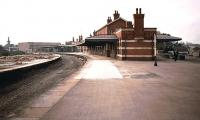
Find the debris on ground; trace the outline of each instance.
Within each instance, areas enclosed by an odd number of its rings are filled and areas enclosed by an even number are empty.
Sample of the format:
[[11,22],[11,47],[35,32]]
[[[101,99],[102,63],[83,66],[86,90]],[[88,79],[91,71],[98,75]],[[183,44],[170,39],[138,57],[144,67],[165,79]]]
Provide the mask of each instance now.
[[0,59],[0,69],[3,69],[8,68],[12,66],[17,65],[27,64],[29,62],[40,59],[53,59],[51,58],[55,57],[55,55],[50,53],[35,53],[31,54],[23,55],[7,56],[1,56]]

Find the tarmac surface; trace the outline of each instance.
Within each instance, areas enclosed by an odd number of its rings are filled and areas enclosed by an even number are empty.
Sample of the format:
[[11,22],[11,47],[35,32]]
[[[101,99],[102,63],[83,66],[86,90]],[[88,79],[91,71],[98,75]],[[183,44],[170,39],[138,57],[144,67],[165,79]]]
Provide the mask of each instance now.
[[159,61],[157,68],[152,61],[120,61],[98,56],[90,56],[90,58],[83,68],[75,73],[66,78],[56,86],[29,103],[24,111],[11,118],[11,120],[199,120],[200,118],[200,64],[184,61],[179,61],[175,62],[171,60],[163,61]]

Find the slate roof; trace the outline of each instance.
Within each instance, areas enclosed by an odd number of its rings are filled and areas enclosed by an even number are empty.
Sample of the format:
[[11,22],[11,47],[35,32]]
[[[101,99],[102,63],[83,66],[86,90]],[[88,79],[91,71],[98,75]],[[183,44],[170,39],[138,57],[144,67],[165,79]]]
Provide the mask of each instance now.
[[157,41],[160,42],[164,42],[175,41],[179,41],[183,39],[179,37],[175,37],[167,34],[157,34],[156,37]]
[[108,43],[115,43],[118,39],[116,35],[96,35],[98,36],[93,36],[85,38],[85,42],[81,44],[77,45],[80,46],[95,45],[102,45]]
[[116,35],[98,35],[94,36],[88,37],[84,40],[104,40],[102,39],[108,40],[113,39],[117,40],[118,39]]

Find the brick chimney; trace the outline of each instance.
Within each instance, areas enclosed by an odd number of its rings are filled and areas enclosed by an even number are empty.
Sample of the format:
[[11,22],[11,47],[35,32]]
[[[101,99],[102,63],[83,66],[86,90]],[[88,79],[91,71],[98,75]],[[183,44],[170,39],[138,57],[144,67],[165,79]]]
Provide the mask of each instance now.
[[96,31],[94,29],[93,36],[96,36]]
[[135,39],[144,39],[144,14],[142,14],[142,12],[141,8],[139,8],[139,12],[138,13],[138,8],[136,8],[136,14],[134,14],[134,25]]
[[127,21],[126,24],[126,28],[133,28],[132,22],[131,21]]
[[81,40],[81,36],[79,35],[78,41],[80,42]]
[[112,22],[112,21],[111,17],[108,17],[107,22],[107,24],[111,22]]
[[120,15],[116,9],[115,12],[113,15],[114,16],[114,20],[118,19],[120,16]]

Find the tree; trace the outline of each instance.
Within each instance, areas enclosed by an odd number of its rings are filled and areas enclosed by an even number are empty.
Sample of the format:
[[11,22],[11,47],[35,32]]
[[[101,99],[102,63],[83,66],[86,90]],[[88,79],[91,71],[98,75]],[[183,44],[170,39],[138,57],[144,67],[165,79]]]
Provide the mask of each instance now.
[[10,55],[9,52],[10,51],[5,50],[1,44],[0,46],[0,56],[6,56]]

